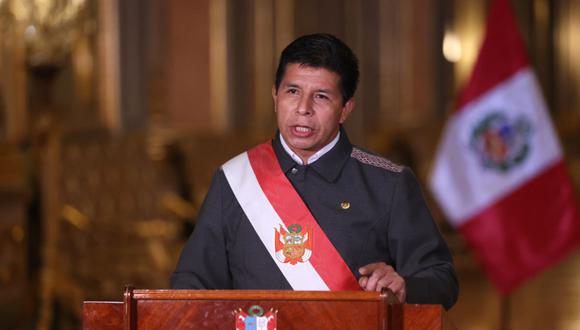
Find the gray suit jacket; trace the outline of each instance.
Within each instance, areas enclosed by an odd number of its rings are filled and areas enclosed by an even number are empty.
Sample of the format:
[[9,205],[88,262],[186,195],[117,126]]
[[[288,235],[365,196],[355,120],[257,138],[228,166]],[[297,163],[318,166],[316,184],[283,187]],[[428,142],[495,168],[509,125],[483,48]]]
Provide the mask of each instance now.
[[[369,153],[351,145],[343,130],[340,139],[334,148],[312,164],[303,166],[296,164],[283,149],[278,137],[272,141],[280,166],[317,221],[356,277],[360,277],[358,270],[361,266],[382,261],[392,266],[405,279],[408,303],[442,304],[447,310],[457,301],[458,285],[450,253],[436,226],[426,205],[418,183],[411,171],[407,168],[399,166],[379,156]],[[214,176],[211,186],[199,214],[195,229],[185,246],[171,281],[172,289],[292,289],[264,247],[238,203],[223,173],[220,169]],[[347,210],[341,207],[341,202],[349,202],[351,206]]]

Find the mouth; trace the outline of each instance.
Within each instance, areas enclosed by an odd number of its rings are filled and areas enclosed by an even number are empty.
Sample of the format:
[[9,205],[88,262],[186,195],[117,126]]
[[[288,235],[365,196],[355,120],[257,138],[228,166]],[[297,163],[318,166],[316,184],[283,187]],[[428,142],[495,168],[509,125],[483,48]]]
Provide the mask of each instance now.
[[297,137],[307,137],[311,135],[313,131],[313,130],[311,127],[295,125],[296,126],[291,126],[291,130],[294,136],[295,135]]

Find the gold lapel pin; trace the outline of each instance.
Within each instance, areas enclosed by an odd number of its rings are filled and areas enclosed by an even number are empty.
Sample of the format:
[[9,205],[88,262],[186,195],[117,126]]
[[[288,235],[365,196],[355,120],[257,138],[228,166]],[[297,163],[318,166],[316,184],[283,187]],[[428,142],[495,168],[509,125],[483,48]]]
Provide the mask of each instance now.
[[346,201],[342,201],[344,202],[341,202],[341,208],[345,210],[350,208],[350,202]]

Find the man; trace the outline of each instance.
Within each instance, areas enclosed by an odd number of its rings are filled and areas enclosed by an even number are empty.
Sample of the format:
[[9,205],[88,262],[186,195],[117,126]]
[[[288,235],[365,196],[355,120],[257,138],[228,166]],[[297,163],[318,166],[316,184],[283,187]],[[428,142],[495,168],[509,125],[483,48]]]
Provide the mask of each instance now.
[[402,303],[440,303],[448,310],[457,300],[458,286],[450,254],[426,206],[418,184],[410,170],[351,145],[342,126],[355,106],[353,97],[358,80],[358,66],[356,57],[342,41],[328,34],[315,34],[298,38],[283,51],[272,90],[279,132],[272,141],[258,146],[230,160],[216,173],[199,215],[195,230],[185,247],[172,278],[172,288],[228,289],[362,290],[379,291],[384,288],[391,289]]

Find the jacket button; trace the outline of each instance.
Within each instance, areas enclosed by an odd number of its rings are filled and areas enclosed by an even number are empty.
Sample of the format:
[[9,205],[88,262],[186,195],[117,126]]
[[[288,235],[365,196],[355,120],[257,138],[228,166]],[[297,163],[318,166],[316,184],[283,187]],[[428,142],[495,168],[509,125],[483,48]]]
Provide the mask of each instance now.
[[298,169],[296,168],[292,168],[291,171],[292,174],[296,174],[298,171]]

